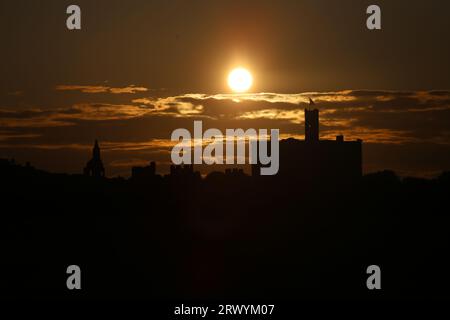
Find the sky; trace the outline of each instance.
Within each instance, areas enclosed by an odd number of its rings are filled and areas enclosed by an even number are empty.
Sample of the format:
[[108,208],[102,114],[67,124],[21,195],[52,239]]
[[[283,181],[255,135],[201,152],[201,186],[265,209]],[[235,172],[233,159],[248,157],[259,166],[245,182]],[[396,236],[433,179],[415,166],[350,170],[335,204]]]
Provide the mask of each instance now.
[[[20,1],[0,2],[1,70],[0,85],[0,158],[14,158],[20,162],[30,161],[36,167],[55,172],[79,173],[90,156],[94,140],[99,139],[108,176],[129,176],[131,166],[157,161],[159,171],[165,171],[170,164],[171,132],[177,128],[193,129],[193,120],[202,120],[205,128],[278,128],[282,137],[303,138],[303,111],[311,96],[320,110],[321,139],[334,139],[335,135],[344,134],[347,140],[363,139],[364,172],[391,169],[403,175],[432,176],[450,168],[450,21],[450,1],[375,1],[382,9],[382,30],[370,31],[366,28],[366,8],[374,2],[353,0],[333,1],[314,0],[304,1],[140,1],[136,0],[122,1]],[[241,65],[251,71],[255,82],[248,93],[236,95],[231,92],[226,81],[228,72]],[[79,4],[82,14],[82,30],[71,31],[66,28],[66,8],[71,4]]]

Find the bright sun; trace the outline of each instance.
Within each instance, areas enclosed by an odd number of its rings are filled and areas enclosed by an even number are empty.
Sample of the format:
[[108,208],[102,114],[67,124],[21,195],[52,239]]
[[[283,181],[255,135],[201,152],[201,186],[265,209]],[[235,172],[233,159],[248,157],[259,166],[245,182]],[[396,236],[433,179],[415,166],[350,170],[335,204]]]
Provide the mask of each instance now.
[[252,85],[253,81],[253,78],[251,74],[247,69],[243,68],[237,68],[232,70],[229,74],[228,79],[228,84],[231,89],[235,92],[240,93],[248,91]]

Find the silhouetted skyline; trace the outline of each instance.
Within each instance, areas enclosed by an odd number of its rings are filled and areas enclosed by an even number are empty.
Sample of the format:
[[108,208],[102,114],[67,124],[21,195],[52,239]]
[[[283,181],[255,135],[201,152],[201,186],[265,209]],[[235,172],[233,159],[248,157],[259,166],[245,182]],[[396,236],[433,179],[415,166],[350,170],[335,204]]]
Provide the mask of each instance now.
[[[27,298],[68,300],[79,299],[143,299],[155,304],[154,309],[166,314],[169,307],[159,301],[184,301],[222,299],[247,299],[286,301],[301,301],[313,299],[340,299],[375,300],[448,298],[446,273],[450,264],[445,254],[448,250],[448,194],[450,186],[450,172],[443,173],[436,179],[399,178],[394,172],[384,171],[363,176],[355,181],[343,177],[328,179],[322,176],[311,183],[295,174],[287,175],[252,177],[235,168],[224,172],[213,172],[202,178],[192,165],[172,166],[170,174],[163,176],[155,173],[155,164],[134,171],[130,179],[46,173],[31,166],[0,159],[2,205],[13,210],[4,212],[3,257],[0,263],[1,272],[8,275],[0,285],[0,298],[15,299]],[[82,271],[82,296],[66,289],[64,273],[68,264],[78,264]],[[375,296],[364,284],[366,267],[375,263],[382,268],[382,290]],[[328,141],[337,146],[344,142]]]

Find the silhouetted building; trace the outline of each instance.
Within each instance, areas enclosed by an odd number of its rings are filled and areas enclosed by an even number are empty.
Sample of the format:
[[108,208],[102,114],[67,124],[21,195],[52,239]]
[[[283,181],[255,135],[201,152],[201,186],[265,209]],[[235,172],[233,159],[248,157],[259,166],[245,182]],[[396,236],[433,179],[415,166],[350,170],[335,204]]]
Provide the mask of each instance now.
[[189,176],[194,174],[193,164],[186,164],[184,165],[171,165],[170,168],[170,176]]
[[[318,109],[314,109],[312,110],[305,108],[304,112],[305,118],[305,141],[310,142],[315,142],[319,141],[319,113]],[[311,98],[310,101],[310,107],[314,105],[314,103]]]
[[93,149],[92,155],[92,159],[88,161],[84,169],[84,175],[88,176],[97,177],[104,177],[105,175],[105,171],[100,155],[100,148],[96,139],[95,142]]
[[342,136],[338,136],[335,140],[319,140],[314,143],[293,139],[287,139],[280,142],[280,161],[279,176],[293,178],[305,181],[344,183],[356,181],[362,177],[362,140],[350,141],[344,141]]
[[155,177],[156,173],[156,166],[155,162],[152,161],[148,166],[140,167],[141,166],[136,166],[132,167],[132,174],[131,178],[134,180],[145,181],[145,180],[149,180]]
[[170,174],[166,175],[165,178],[175,189],[181,189],[185,188],[190,189],[201,181],[201,177],[200,172],[194,170],[194,164],[186,164],[182,165],[170,165]]
[[[335,183],[344,183],[356,181],[362,177],[362,140],[350,141],[344,141],[344,135],[338,135],[335,140],[319,140],[319,113],[318,109],[309,110],[305,108],[305,140],[299,140],[291,138],[280,141],[279,158],[279,171],[277,176],[285,180],[319,184],[328,182]],[[252,165],[252,176],[260,176],[260,164]],[[311,99],[310,106],[315,105]]]

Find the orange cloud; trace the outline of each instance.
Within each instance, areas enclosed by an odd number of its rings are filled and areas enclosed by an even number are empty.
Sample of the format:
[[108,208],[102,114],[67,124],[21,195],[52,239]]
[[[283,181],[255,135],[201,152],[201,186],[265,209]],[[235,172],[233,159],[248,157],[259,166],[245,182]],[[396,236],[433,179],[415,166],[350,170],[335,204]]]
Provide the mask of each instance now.
[[29,127],[40,128],[66,126],[74,125],[74,120],[95,120],[99,121],[106,120],[111,120],[128,119],[141,116],[149,112],[148,109],[133,105],[116,104],[93,104],[86,103],[82,104],[76,104],[71,107],[66,108],[46,109],[48,110],[38,108],[16,111],[0,109],[0,114],[4,115],[0,119],[0,126],[5,127]]
[[140,87],[132,85],[125,87],[114,87],[102,86],[80,85],[58,85],[55,90],[62,91],[79,91],[85,93],[101,93],[124,94],[133,94],[139,92],[144,92],[149,90],[144,87]]
[[80,91],[84,93],[103,93],[108,92],[109,88],[110,87],[102,86],[94,86],[74,85],[57,85],[55,89],[59,91]]

